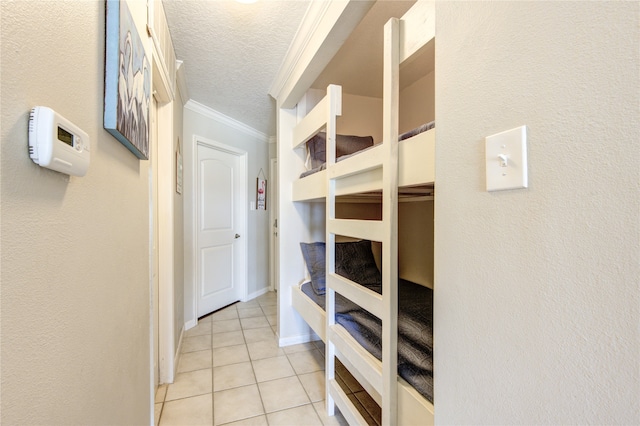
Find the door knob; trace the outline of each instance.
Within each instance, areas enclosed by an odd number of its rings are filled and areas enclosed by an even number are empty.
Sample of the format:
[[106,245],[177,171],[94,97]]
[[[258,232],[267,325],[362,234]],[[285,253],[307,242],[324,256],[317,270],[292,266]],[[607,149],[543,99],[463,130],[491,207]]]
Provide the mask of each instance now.
[[235,235],[235,239],[241,238],[240,237],[240,235],[236,233]]

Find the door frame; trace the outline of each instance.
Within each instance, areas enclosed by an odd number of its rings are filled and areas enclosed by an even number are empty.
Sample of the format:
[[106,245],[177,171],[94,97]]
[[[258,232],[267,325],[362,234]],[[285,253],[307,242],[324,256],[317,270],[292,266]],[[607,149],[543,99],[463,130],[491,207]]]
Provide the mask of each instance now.
[[248,201],[248,152],[244,150],[209,139],[195,134],[191,140],[189,166],[184,169],[185,180],[191,183],[184,188],[185,198],[185,331],[197,325],[198,315],[197,278],[199,269],[197,251],[197,230],[198,156],[197,149],[198,145],[205,146],[238,157],[241,169],[240,196],[240,205],[244,207],[240,208],[238,223],[240,227],[239,232],[243,237],[236,242],[242,245],[241,250],[243,255],[241,273],[238,284],[241,291],[241,300],[246,302],[248,289],[248,215],[247,211]]
[[271,158],[269,176],[270,181],[269,188],[270,188],[268,201],[270,206],[269,212],[270,242],[269,262],[270,268],[270,283],[269,290],[274,291],[278,289],[278,237],[276,234],[278,232],[278,226],[275,226],[278,219],[278,191],[277,158]]
[[159,281],[159,351],[160,383],[173,383],[177,365],[178,349],[175,344],[174,271],[174,206],[173,195],[175,188],[174,183],[174,164],[175,160],[173,138],[173,104],[176,100],[165,103],[158,103],[157,115],[156,119],[158,123],[158,156],[157,160],[158,174],[158,255],[159,263],[158,267]]
[[[174,130],[173,97],[167,89],[162,78],[157,78],[160,74],[157,54],[153,56],[153,95],[156,101],[156,125],[149,135],[157,140],[157,158],[152,160],[151,164],[158,169],[157,182],[153,182],[153,171],[149,170],[150,210],[157,205],[158,283],[158,342],[159,384],[173,383],[177,367],[177,358],[180,349],[175,347],[174,319],[175,315],[174,303],[174,205],[173,198],[174,184],[174,149],[173,140]],[[153,370],[155,345],[153,333],[156,307],[154,301],[152,277],[150,273],[150,369]],[[151,377],[151,411],[153,414],[155,393],[155,378]],[[157,186],[157,203],[151,200],[152,184]],[[153,255],[152,236],[150,235],[149,248],[151,257]],[[152,376],[157,373],[152,370]]]

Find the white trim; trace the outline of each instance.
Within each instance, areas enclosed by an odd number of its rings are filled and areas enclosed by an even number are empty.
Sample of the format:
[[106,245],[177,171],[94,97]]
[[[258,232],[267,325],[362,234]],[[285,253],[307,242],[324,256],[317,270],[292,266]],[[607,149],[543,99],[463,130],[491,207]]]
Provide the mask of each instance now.
[[248,301],[256,298],[270,291],[270,287],[265,287],[252,293],[247,295],[245,300],[242,301]]
[[153,70],[155,78],[158,78],[163,83],[153,88],[158,92],[159,101],[166,102],[172,101],[174,97],[174,91],[173,86],[169,80],[167,68],[163,60],[157,37],[153,29],[149,28],[148,30],[153,41],[152,46],[152,54],[154,58],[153,65],[154,70]]
[[186,331],[196,326],[198,322],[196,317],[196,319],[188,320],[190,321],[185,322],[184,327],[184,331]]
[[184,107],[189,98],[188,85],[187,87],[186,77],[185,66],[184,62],[180,60],[176,60],[176,83],[180,97],[182,101]]
[[174,378],[177,373],[178,365],[179,367],[180,356],[182,352],[183,337],[184,337],[185,332],[185,328],[183,327],[180,333],[178,344],[176,348],[174,359],[175,360],[174,365]]
[[[152,133],[156,141],[157,158],[151,160],[157,171],[157,182],[153,182],[153,173],[150,174],[150,191],[154,184],[157,188],[157,219],[158,283],[158,371],[151,371],[152,378],[158,373],[158,383],[173,383],[175,367],[174,345],[175,341],[174,330],[174,264],[173,177],[173,104],[168,96],[170,89],[166,86],[168,82],[162,75],[158,56],[153,54],[153,89],[158,92],[157,96],[155,121],[156,125]],[[151,318],[151,369],[154,369],[154,350],[153,331],[155,318],[153,293],[150,292]],[[153,255],[153,241],[150,239],[150,255]],[[151,199],[150,214],[153,215],[154,203]],[[154,392],[151,403],[152,411],[155,396]],[[153,282],[149,283],[153,292]],[[166,94],[163,99],[160,92]],[[162,100],[168,103],[161,104]],[[155,232],[154,228],[149,232]]]
[[301,335],[284,338],[279,338],[279,346],[281,347],[294,345],[304,343],[315,341],[321,341],[317,334],[311,333],[312,334]]
[[162,383],[173,383],[176,364],[174,354],[175,337],[174,330],[174,317],[175,313],[174,304],[174,207],[173,202],[174,178],[173,111],[173,102],[158,106],[157,125],[159,129],[157,154],[158,180],[158,246],[159,304],[159,323],[160,379]]
[[376,1],[370,0],[327,0],[318,2],[312,2],[295,37],[279,71],[269,91],[269,95],[277,100],[279,108],[293,108],[306,91],[310,87],[337,52],[349,35],[367,13]]
[[255,129],[239,121],[225,115],[207,106],[190,99],[185,104],[185,108],[225,125],[235,129],[255,138],[265,143],[269,143],[269,138],[266,134]]
[[[159,78],[163,84],[156,86],[154,82],[154,89],[158,92],[159,96],[158,100],[162,102],[169,102],[174,99],[175,91],[175,64],[172,64],[174,68],[170,70],[168,61],[175,60],[175,53],[162,3],[157,0],[147,0],[147,32],[151,40],[154,71],[154,78]],[[155,6],[157,1],[160,7]]]
[[285,85],[290,79],[296,68],[300,66],[299,62],[304,52],[308,47],[310,40],[312,40],[324,16],[331,5],[331,1],[322,1],[318,2],[311,2],[290,45],[273,82],[270,87],[268,92],[273,98],[277,99]]
[[278,250],[277,246],[278,242],[277,237],[278,228],[274,225],[278,218],[278,193],[277,162],[278,162],[277,158],[271,158],[269,170],[270,190],[268,192],[269,202],[271,206],[269,210],[269,267],[269,290],[273,291],[277,288],[278,266]]

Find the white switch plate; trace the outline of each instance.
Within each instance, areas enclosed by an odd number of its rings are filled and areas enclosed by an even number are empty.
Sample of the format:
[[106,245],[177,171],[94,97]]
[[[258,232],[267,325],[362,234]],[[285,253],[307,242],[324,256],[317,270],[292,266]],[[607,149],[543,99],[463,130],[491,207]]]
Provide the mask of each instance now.
[[256,209],[256,205],[254,201],[251,201],[250,204],[250,210],[252,210],[252,211]]
[[526,188],[528,187],[527,157],[526,137],[527,139],[527,130],[526,125],[516,128],[492,135],[485,138],[486,168],[486,185],[487,191],[491,191]]

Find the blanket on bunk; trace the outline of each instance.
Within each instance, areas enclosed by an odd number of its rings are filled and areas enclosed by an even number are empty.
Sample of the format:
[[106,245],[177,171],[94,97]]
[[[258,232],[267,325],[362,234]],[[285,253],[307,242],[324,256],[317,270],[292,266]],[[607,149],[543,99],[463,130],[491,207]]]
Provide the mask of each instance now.
[[[307,166],[312,168],[300,174],[300,178],[302,178],[326,169],[326,135],[322,131],[307,142],[307,148],[309,159]],[[346,159],[362,151],[369,149],[374,146],[372,137],[368,136],[364,137],[338,134],[336,137],[336,162]],[[435,127],[435,121],[423,124],[409,131],[399,135],[399,141],[405,140],[414,136],[432,129]]]
[[[432,324],[433,312],[433,290],[405,280],[399,279],[398,284],[398,374],[410,384],[426,399],[433,403],[433,328]],[[381,360],[382,341],[381,336],[382,330],[381,321],[376,317],[349,300],[336,293],[336,322],[340,324],[368,351],[378,359]],[[301,286],[302,291],[324,310],[325,308],[325,296],[316,293],[309,282]],[[381,294],[381,284],[370,284],[366,287]]]

